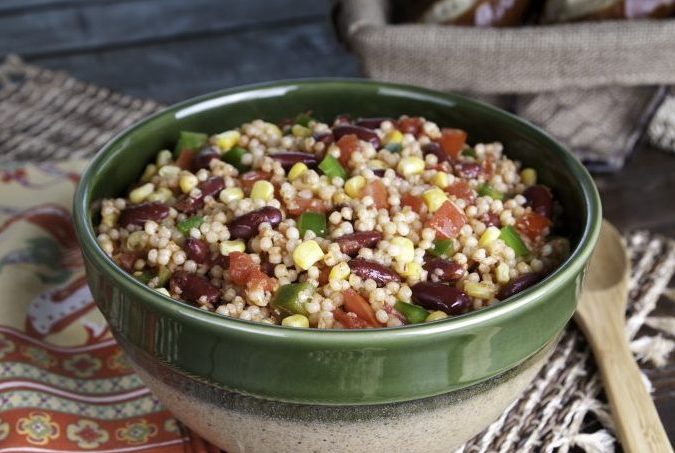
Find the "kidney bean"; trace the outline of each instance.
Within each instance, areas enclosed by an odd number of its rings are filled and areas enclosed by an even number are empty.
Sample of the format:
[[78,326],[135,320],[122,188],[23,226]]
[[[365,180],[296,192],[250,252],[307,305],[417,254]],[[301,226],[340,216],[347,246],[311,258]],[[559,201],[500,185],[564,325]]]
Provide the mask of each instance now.
[[321,142],[325,144],[326,146],[332,144],[335,140],[333,135],[330,131],[326,133],[322,133],[313,135],[313,137],[317,142]]
[[242,239],[247,240],[258,233],[258,226],[264,222],[269,223],[272,227],[276,227],[282,220],[282,215],[280,211],[273,207],[268,206],[260,209],[240,216],[232,220],[228,226],[230,233],[231,239]]
[[274,271],[275,265],[267,260],[268,259],[263,259],[260,266],[262,271],[269,277],[275,277],[275,275]]
[[193,158],[192,166],[194,170],[198,170],[204,168],[209,168],[209,164],[212,159],[219,159],[220,155],[219,151],[214,148],[211,147],[200,150]]
[[365,247],[368,248],[372,248],[376,246],[379,241],[383,239],[383,234],[378,231],[365,231],[363,232],[357,232],[345,235],[338,238],[336,240],[342,252],[350,256],[355,256],[361,248]]
[[270,154],[270,157],[280,162],[282,166],[285,170],[289,170],[295,163],[301,162],[311,168],[315,168],[318,164],[318,160],[316,156],[312,154],[308,153],[300,152],[282,152]]
[[126,207],[120,214],[118,222],[121,227],[125,228],[130,225],[143,226],[147,220],[152,220],[158,222],[165,218],[169,215],[169,207],[163,203],[157,202],[150,202]]
[[415,304],[419,305],[428,310],[439,310],[451,315],[459,315],[471,306],[471,300],[469,296],[457,288],[442,283],[426,282],[420,282],[412,286],[412,300]]
[[374,280],[378,287],[384,286],[391,282],[400,282],[401,280],[400,276],[395,272],[387,267],[376,262],[360,258],[349,260],[348,264],[351,270],[351,272],[363,279],[363,280],[370,279]]
[[500,228],[501,226],[501,221],[498,215],[494,213],[490,212],[486,212],[481,218],[481,221],[487,226],[485,227],[494,226]]
[[453,261],[447,260],[440,258],[436,258],[426,262],[423,267],[429,274],[429,280],[436,282],[446,282],[453,283],[461,279],[465,272],[462,266]]
[[202,182],[197,186],[201,192],[201,196],[194,198],[185,193],[176,203],[174,207],[179,211],[188,214],[192,213],[202,208],[204,204],[204,197],[209,196],[216,197],[221,190],[225,188],[224,178],[217,176],[213,176]]
[[135,251],[124,251],[126,252],[121,252],[113,256],[114,261],[127,272],[132,272],[134,269],[134,264],[139,258],[143,258],[142,253]]
[[218,299],[220,295],[220,290],[211,283],[206,277],[196,274],[183,271],[179,271],[174,273],[169,282],[171,292],[179,295],[181,299],[189,302],[198,303],[204,302],[215,303]]
[[357,126],[363,127],[369,129],[375,129],[379,128],[384,121],[394,121],[390,118],[384,117],[373,117],[371,118],[360,118],[356,120],[354,124]]
[[360,140],[366,141],[372,144],[375,149],[379,149],[380,145],[380,141],[379,138],[375,132],[371,130],[364,127],[349,125],[340,125],[333,128],[333,133],[335,140],[339,140],[342,136],[352,134],[356,135]]
[[528,273],[519,276],[512,280],[502,287],[497,296],[497,299],[503,300],[522,291],[543,279],[544,275],[540,273]]
[[188,258],[194,261],[199,264],[205,264],[209,259],[210,251],[208,245],[201,240],[190,237],[185,240],[184,249]]
[[550,219],[552,218],[553,210],[553,197],[549,188],[543,185],[536,185],[527,188],[523,193],[523,195],[527,201],[526,206],[531,207],[533,211]]
[[424,145],[421,149],[424,155],[431,154],[435,155],[437,158],[439,163],[446,161],[449,161],[449,157],[447,153],[442,149],[439,143],[435,142],[431,142]]
[[482,168],[480,164],[476,163],[465,162],[456,165],[455,169],[461,177],[468,178],[475,178],[479,176],[481,172]]

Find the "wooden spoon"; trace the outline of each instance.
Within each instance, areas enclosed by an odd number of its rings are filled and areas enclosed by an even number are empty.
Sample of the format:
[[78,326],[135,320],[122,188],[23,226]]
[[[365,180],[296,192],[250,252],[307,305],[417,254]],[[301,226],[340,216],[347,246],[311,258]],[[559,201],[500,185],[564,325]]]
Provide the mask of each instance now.
[[591,345],[600,370],[604,386],[611,408],[619,439],[626,452],[674,452],[669,441],[651,397],[644,386],[638,367],[630,350],[625,332],[625,314],[628,292],[628,283],[630,271],[630,264],[622,238],[615,228],[604,220],[597,246],[592,255],[586,277],[584,289],[575,315],[575,319]]

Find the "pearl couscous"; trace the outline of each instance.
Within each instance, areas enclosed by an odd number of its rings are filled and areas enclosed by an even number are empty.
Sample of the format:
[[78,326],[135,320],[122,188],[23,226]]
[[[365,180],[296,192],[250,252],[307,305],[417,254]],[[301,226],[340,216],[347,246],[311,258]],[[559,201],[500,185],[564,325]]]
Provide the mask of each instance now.
[[440,320],[493,304],[532,285],[560,264],[569,252],[568,240],[550,234],[557,208],[550,189],[537,183],[537,172],[505,157],[500,143],[467,145],[464,130],[443,128],[420,117],[350,119],[340,116],[330,125],[304,114],[279,126],[259,119],[212,136],[183,130],[173,151],[161,150],[125,198],[102,200],[97,241],[108,255],[135,278],[164,295],[229,317],[292,327],[331,328],[389,327]]

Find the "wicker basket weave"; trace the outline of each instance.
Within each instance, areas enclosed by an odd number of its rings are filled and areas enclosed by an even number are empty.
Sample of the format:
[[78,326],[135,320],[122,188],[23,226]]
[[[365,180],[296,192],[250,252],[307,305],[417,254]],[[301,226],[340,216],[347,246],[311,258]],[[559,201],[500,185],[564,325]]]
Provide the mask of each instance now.
[[440,90],[468,93],[514,111],[544,128],[576,151],[581,159],[606,169],[619,169],[634,147],[665,92],[656,86],[675,84],[675,20],[616,21],[507,28],[480,28],[474,27],[388,23],[389,0],[342,0],[337,3],[335,18],[338,34],[356,55],[365,76],[379,80],[417,85]]

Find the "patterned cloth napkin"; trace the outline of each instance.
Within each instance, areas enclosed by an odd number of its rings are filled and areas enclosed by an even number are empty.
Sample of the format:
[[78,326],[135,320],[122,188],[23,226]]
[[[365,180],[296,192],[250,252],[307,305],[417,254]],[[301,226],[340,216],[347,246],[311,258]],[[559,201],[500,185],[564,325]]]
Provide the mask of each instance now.
[[[61,161],[66,155],[89,156],[116,131],[161,106],[155,103],[123,96],[74,79],[66,74],[13,63],[10,70],[0,64],[0,295],[0,346],[0,452],[29,452],[102,451],[112,453],[141,450],[151,452],[208,452],[217,450],[184,427],[166,411],[128,367],[84,283],[82,261],[69,218],[73,191],[85,162],[80,160]],[[570,324],[548,363],[520,398],[494,423],[458,450],[462,452],[521,452],[566,451],[575,446],[590,452],[613,451],[614,440],[611,421],[601,395],[599,378],[587,343],[575,327]],[[650,316],[657,304],[675,298],[675,293],[667,288],[675,272],[675,241],[640,230],[625,236],[633,265],[626,332],[637,358],[645,365],[664,366],[674,345],[675,327],[672,319]],[[653,330],[643,336],[642,326]]]
[[79,450],[127,452],[142,450],[146,452],[206,452],[207,446],[183,427],[159,403],[129,367],[122,353],[111,336],[105,321],[97,309],[84,279],[83,263],[71,221],[70,206],[73,192],[84,161],[72,161],[65,163],[4,167],[0,172],[0,293],[12,296],[0,298],[0,452],[19,451],[57,452]]

